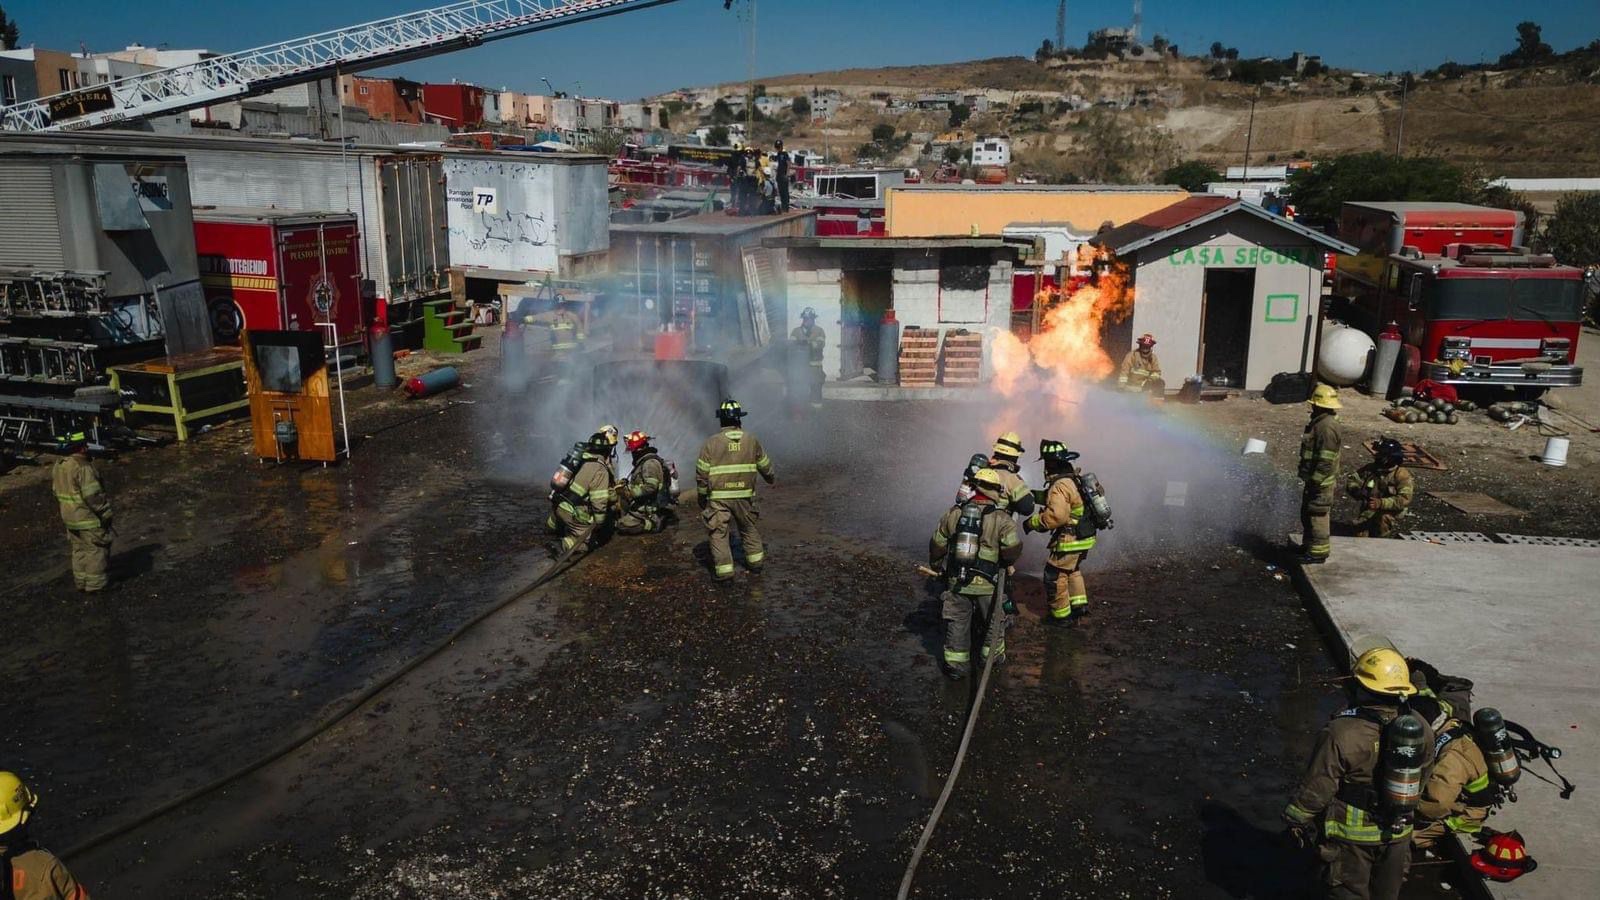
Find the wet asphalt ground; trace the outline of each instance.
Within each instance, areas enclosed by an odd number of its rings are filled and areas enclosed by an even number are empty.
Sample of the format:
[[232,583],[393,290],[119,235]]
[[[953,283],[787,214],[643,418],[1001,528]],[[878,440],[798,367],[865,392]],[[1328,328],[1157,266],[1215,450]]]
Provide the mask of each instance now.
[[[973,686],[940,677],[937,590],[912,570],[969,447],[951,448],[946,472],[908,471],[890,434],[914,434],[941,411],[916,403],[829,404],[818,421],[769,426],[763,438],[779,469],[779,487],[761,493],[771,557],[766,572],[715,585],[704,570],[704,533],[689,502],[678,526],[661,535],[614,539],[544,589],[512,604],[310,744],[242,780],[72,859],[72,868],[102,897],[891,897],[953,757]],[[517,429],[484,412],[496,396],[487,386],[417,403],[375,402],[353,412],[358,460],[332,469],[262,466],[248,455],[243,427],[222,428],[189,447],[143,451],[102,467],[118,507],[117,590],[87,601],[73,592],[48,490],[9,491],[0,514],[6,603],[25,640],[9,642],[0,669],[8,686],[0,760],[32,780],[44,798],[34,830],[52,848],[68,848],[248,761],[438,640],[474,613],[517,592],[543,569],[544,483],[556,457],[523,459]],[[1154,513],[1102,539],[1126,546],[1087,567],[1094,614],[1076,631],[1047,630],[1037,561],[1023,564],[1007,661],[997,670],[963,774],[918,875],[915,897],[1293,897],[1304,896],[1308,863],[1277,843],[1277,816],[1321,720],[1338,705],[1334,666],[1292,586],[1269,570],[1279,553],[1263,538],[1291,521],[1168,536]],[[1226,477],[1227,501],[1280,509],[1285,482],[1245,470]]]

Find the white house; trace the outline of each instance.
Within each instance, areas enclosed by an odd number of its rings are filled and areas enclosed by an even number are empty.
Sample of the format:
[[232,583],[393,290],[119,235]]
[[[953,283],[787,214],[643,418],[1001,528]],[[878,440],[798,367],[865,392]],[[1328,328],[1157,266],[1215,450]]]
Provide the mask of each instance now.
[[981,137],[974,141],[972,149],[972,165],[977,166],[983,166],[1002,167],[1009,166],[1011,159],[1011,147],[1009,138],[1001,136]]

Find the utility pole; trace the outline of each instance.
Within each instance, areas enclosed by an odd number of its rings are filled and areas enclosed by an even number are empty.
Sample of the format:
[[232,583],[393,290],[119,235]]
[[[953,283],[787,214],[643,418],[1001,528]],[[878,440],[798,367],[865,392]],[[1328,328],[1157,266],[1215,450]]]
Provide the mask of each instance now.
[[1067,4],[1066,0],[1060,0],[1057,11],[1056,26],[1056,44],[1055,49],[1057,53],[1061,53],[1065,44],[1065,32]]
[[1244,179],[1249,181],[1249,174],[1248,170],[1253,138],[1253,122],[1256,105],[1259,98],[1259,94],[1251,99],[1249,118],[1247,128],[1247,140],[1244,155]]
[[1401,79],[1402,86],[1398,126],[1397,131],[1396,156],[1403,156],[1403,142],[1405,118],[1410,72],[1405,72]]

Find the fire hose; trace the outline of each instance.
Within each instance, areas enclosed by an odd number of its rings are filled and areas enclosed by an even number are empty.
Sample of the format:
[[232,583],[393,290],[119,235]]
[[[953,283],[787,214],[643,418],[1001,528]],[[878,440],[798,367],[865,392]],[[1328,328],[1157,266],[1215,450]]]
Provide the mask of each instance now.
[[555,557],[551,564],[527,586],[479,612],[421,653],[375,681],[316,722],[272,748],[257,758],[200,786],[163,803],[129,821],[112,827],[68,848],[61,856],[70,860],[134,831],[168,814],[243,778],[287,756],[331,729],[407,675],[438,655],[473,628],[514,603],[530,595],[568,568],[567,563],[578,544],[574,544]]
[[[997,653],[987,652],[981,675],[958,749],[940,795],[914,849],[898,891],[897,900],[905,900],[909,897],[916,870],[936,828],[961,771],[978,719]],[[985,623],[991,623],[1004,593],[1006,572],[1003,566],[999,572]],[[931,570],[919,566],[919,571],[931,574]]]

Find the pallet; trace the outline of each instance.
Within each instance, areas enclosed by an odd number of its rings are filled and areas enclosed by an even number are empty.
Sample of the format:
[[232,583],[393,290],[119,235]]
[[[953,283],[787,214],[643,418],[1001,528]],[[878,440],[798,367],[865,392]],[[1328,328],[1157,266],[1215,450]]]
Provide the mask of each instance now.
[[[1409,468],[1416,468],[1443,471],[1447,471],[1448,467],[1437,458],[1414,442],[1401,441],[1401,445],[1404,451],[1403,465]],[[1377,440],[1368,440],[1363,445],[1369,453],[1373,452],[1376,446]]]

